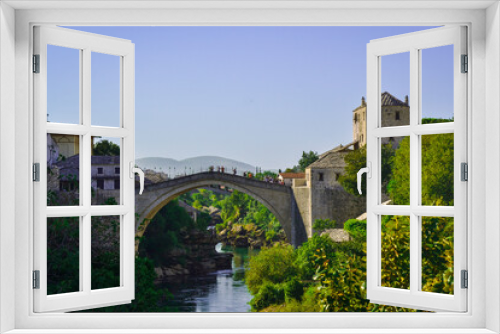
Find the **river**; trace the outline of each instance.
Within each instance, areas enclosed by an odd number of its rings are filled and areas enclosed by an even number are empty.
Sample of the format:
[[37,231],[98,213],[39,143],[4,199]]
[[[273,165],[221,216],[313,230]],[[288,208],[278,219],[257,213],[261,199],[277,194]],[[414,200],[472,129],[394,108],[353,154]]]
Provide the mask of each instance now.
[[252,298],[244,281],[245,265],[248,264],[250,257],[256,255],[259,250],[251,250],[247,248],[240,248],[224,247],[223,249],[221,243],[216,246],[217,252],[229,252],[233,253],[232,266],[232,270],[221,270],[204,275],[192,276],[188,276],[180,282],[172,282],[164,283],[163,287],[167,287],[174,297],[165,304],[176,309],[180,312],[250,312],[250,307],[248,303]]

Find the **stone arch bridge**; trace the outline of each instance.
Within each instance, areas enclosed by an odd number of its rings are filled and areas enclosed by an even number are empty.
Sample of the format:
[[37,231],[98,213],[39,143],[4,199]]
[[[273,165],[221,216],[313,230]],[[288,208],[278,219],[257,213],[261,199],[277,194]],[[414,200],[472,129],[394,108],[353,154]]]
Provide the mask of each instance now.
[[293,192],[290,187],[276,183],[270,183],[236,175],[214,172],[203,172],[148,185],[146,186],[142,195],[138,195],[138,191],[136,188],[136,214],[138,218],[136,221],[136,236],[142,236],[149,223],[159,210],[170,201],[178,196],[195,189],[215,185],[220,185],[234,189],[251,196],[269,209],[275,216],[283,227],[289,242],[295,247],[306,241],[307,237],[303,222],[297,206]]

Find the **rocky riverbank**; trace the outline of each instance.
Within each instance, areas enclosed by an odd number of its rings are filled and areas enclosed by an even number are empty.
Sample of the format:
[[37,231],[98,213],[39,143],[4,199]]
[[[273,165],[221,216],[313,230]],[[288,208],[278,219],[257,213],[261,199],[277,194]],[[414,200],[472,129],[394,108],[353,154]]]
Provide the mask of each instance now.
[[277,242],[286,242],[286,236],[283,230],[277,233],[273,231],[267,233],[260,229],[253,223],[247,224],[240,224],[228,222],[226,228],[225,228],[217,233],[217,237],[219,241],[226,245],[229,245],[235,247],[245,247],[257,249],[264,247],[270,246]]
[[216,252],[215,247],[218,242],[218,239],[213,231],[202,231],[194,230],[183,235],[183,247],[173,248],[166,256],[168,264],[155,268],[157,276],[157,281],[165,281],[178,279],[185,275],[198,275],[205,274],[219,270],[227,269],[231,269],[232,265],[232,259],[233,255],[229,253],[220,253]]

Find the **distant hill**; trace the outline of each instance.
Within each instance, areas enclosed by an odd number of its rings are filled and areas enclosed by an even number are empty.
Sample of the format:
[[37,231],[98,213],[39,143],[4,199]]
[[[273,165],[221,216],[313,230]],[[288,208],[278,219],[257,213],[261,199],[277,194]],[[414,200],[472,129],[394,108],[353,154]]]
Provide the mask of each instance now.
[[215,156],[199,156],[178,161],[170,158],[156,157],[149,157],[137,159],[136,164],[143,169],[150,169],[164,172],[173,176],[186,173],[197,173],[201,171],[208,171],[209,167],[213,165],[216,171],[218,166],[224,166],[227,173],[232,173],[232,169],[236,168],[239,175],[243,174],[245,172],[251,172],[255,173],[255,166],[231,159]]

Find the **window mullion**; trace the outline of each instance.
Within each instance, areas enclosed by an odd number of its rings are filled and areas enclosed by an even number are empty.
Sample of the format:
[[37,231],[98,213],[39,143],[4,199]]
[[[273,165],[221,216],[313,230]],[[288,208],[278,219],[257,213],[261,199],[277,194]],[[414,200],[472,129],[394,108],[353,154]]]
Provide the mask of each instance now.
[[83,260],[80,267],[81,276],[83,276],[83,293],[90,293],[91,289],[91,215],[87,214],[82,218],[83,222],[83,232],[81,237],[81,241],[82,257]]
[[414,293],[418,292],[419,287],[420,267],[420,256],[418,240],[419,230],[419,218],[412,210],[420,204],[420,156],[419,152],[420,142],[419,136],[415,134],[414,129],[418,124],[420,112],[420,74],[419,49],[412,48],[410,51],[410,94],[411,98],[410,119],[410,127],[412,130],[410,134],[410,206],[411,210],[410,219],[410,291]]
[[92,197],[91,186],[91,171],[92,139],[90,131],[91,125],[91,51],[88,47],[82,50],[83,61],[82,62],[82,82],[81,86],[82,106],[82,123],[88,130],[82,137],[80,155],[80,176],[81,183],[80,185],[81,197],[86,214],[81,218],[82,222],[82,232],[80,236],[82,260],[80,266],[81,277],[83,278],[83,292],[90,294],[91,290],[91,221],[90,209]]

